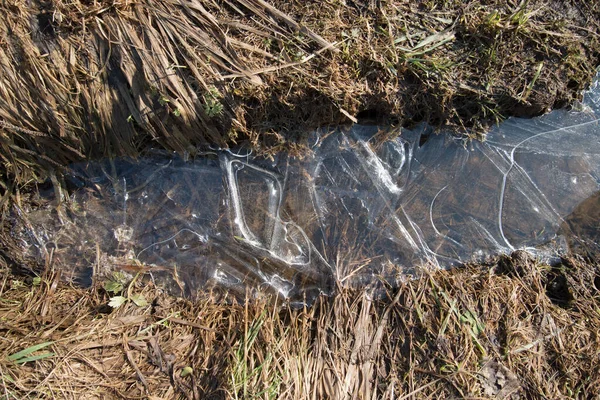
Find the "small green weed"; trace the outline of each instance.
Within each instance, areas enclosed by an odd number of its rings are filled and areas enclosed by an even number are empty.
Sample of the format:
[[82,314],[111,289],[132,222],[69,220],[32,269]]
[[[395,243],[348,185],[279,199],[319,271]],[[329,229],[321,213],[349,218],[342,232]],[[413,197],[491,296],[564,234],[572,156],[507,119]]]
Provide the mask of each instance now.
[[108,304],[112,308],[116,309],[131,300],[137,307],[144,307],[148,305],[148,303],[143,294],[136,294],[132,292],[135,282],[141,273],[138,273],[129,284],[127,287],[127,293],[123,293],[126,282],[126,276],[121,272],[115,272],[112,278],[104,283],[104,289],[109,293],[115,294],[115,296],[111,297]]
[[223,109],[223,104],[219,101],[223,98],[221,94],[216,87],[212,86],[208,92],[203,95],[204,106],[204,110],[207,116],[211,118],[222,115]]
[[118,294],[122,292],[127,281],[126,276],[122,272],[118,271],[113,273],[112,277],[104,283],[104,289],[109,293]]
[[[233,398],[238,399],[274,399],[278,398],[281,377],[276,370],[270,370],[274,361],[272,353],[268,352],[262,361],[248,357],[265,321],[267,311],[263,311],[252,323],[245,333],[243,338],[239,342],[236,349],[233,369],[231,373],[230,381],[233,393]],[[267,382],[263,379],[265,375],[265,370],[269,378]]]

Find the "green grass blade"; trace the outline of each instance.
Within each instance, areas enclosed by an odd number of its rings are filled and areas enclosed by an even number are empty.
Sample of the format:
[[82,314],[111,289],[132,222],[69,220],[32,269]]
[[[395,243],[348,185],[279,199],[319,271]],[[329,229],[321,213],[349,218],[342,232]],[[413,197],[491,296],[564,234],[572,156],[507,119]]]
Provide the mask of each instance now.
[[54,343],[53,341],[48,341],[50,342],[45,342],[32,346],[13,354],[8,357],[9,360],[13,361],[18,360],[34,352],[42,349]]
[[18,358],[15,362],[18,364],[23,364],[27,362],[39,360],[47,358],[52,357],[56,354],[52,352],[47,352],[41,354],[28,357],[19,359]]

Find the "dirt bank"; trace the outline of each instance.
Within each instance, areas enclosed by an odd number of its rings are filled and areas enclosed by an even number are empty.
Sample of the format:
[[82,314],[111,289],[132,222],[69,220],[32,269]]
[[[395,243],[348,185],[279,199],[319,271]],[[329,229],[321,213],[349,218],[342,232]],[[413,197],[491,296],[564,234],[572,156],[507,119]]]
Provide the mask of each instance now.
[[9,0],[0,5],[0,98],[0,156],[5,172],[2,187],[25,181],[75,160],[111,155],[134,154],[150,146],[194,153],[197,147],[246,140],[262,150],[299,149],[307,132],[319,126],[360,121],[408,125],[425,120],[437,126],[450,125],[474,135],[485,126],[512,115],[530,116],[571,104],[591,80],[599,60],[599,1],[444,1],[355,1],[303,2],[247,0],[228,2],[158,0],[86,2]]

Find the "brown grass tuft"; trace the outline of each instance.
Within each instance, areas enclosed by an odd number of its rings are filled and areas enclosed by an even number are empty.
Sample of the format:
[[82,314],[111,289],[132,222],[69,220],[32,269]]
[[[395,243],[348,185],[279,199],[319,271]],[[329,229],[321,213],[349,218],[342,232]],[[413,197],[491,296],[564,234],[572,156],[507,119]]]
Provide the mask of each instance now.
[[[549,268],[520,252],[482,266],[427,273],[377,301],[366,293],[345,291],[332,298],[323,298],[310,309],[292,310],[273,299],[247,305],[214,303],[209,295],[195,303],[166,296],[150,284],[136,284],[131,293],[143,294],[151,304],[140,307],[130,302],[114,311],[107,306],[108,296],[102,289],[83,290],[63,285],[54,274],[47,273],[40,280],[23,279],[2,271],[0,289],[0,377],[0,390],[5,398],[209,398],[286,398],[293,399],[348,398],[406,399],[411,398],[591,398],[599,395],[600,362],[598,358],[600,317],[599,266],[576,259],[565,260],[562,266]],[[29,353],[42,358],[19,364],[8,357],[43,342],[47,347]]]

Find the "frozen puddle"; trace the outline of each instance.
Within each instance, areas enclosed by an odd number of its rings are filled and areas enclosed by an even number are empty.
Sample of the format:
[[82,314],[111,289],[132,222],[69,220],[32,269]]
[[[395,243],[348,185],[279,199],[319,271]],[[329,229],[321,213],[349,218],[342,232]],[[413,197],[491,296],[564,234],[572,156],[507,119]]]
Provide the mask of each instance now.
[[597,83],[586,95],[581,112],[560,110],[532,120],[510,119],[490,133],[486,142],[465,143],[446,135],[429,135],[428,129],[403,130],[396,140],[377,145],[372,138],[377,128],[357,126],[346,132],[322,132],[313,136],[311,155],[301,160],[282,155],[272,161],[226,151],[211,152],[190,161],[159,155],[136,161],[120,159],[73,166],[65,181],[71,192],[58,202],[56,184],[40,190],[40,208],[24,213],[17,209],[13,233],[28,254],[43,263],[51,262],[82,282],[113,270],[150,271],[153,278],[177,294],[190,295],[213,286],[242,296],[276,292],[295,302],[309,302],[321,293],[332,293],[337,285],[357,286],[395,284],[420,266],[441,267],[525,248],[551,256],[575,246],[580,251],[597,251],[600,236],[600,89]]

